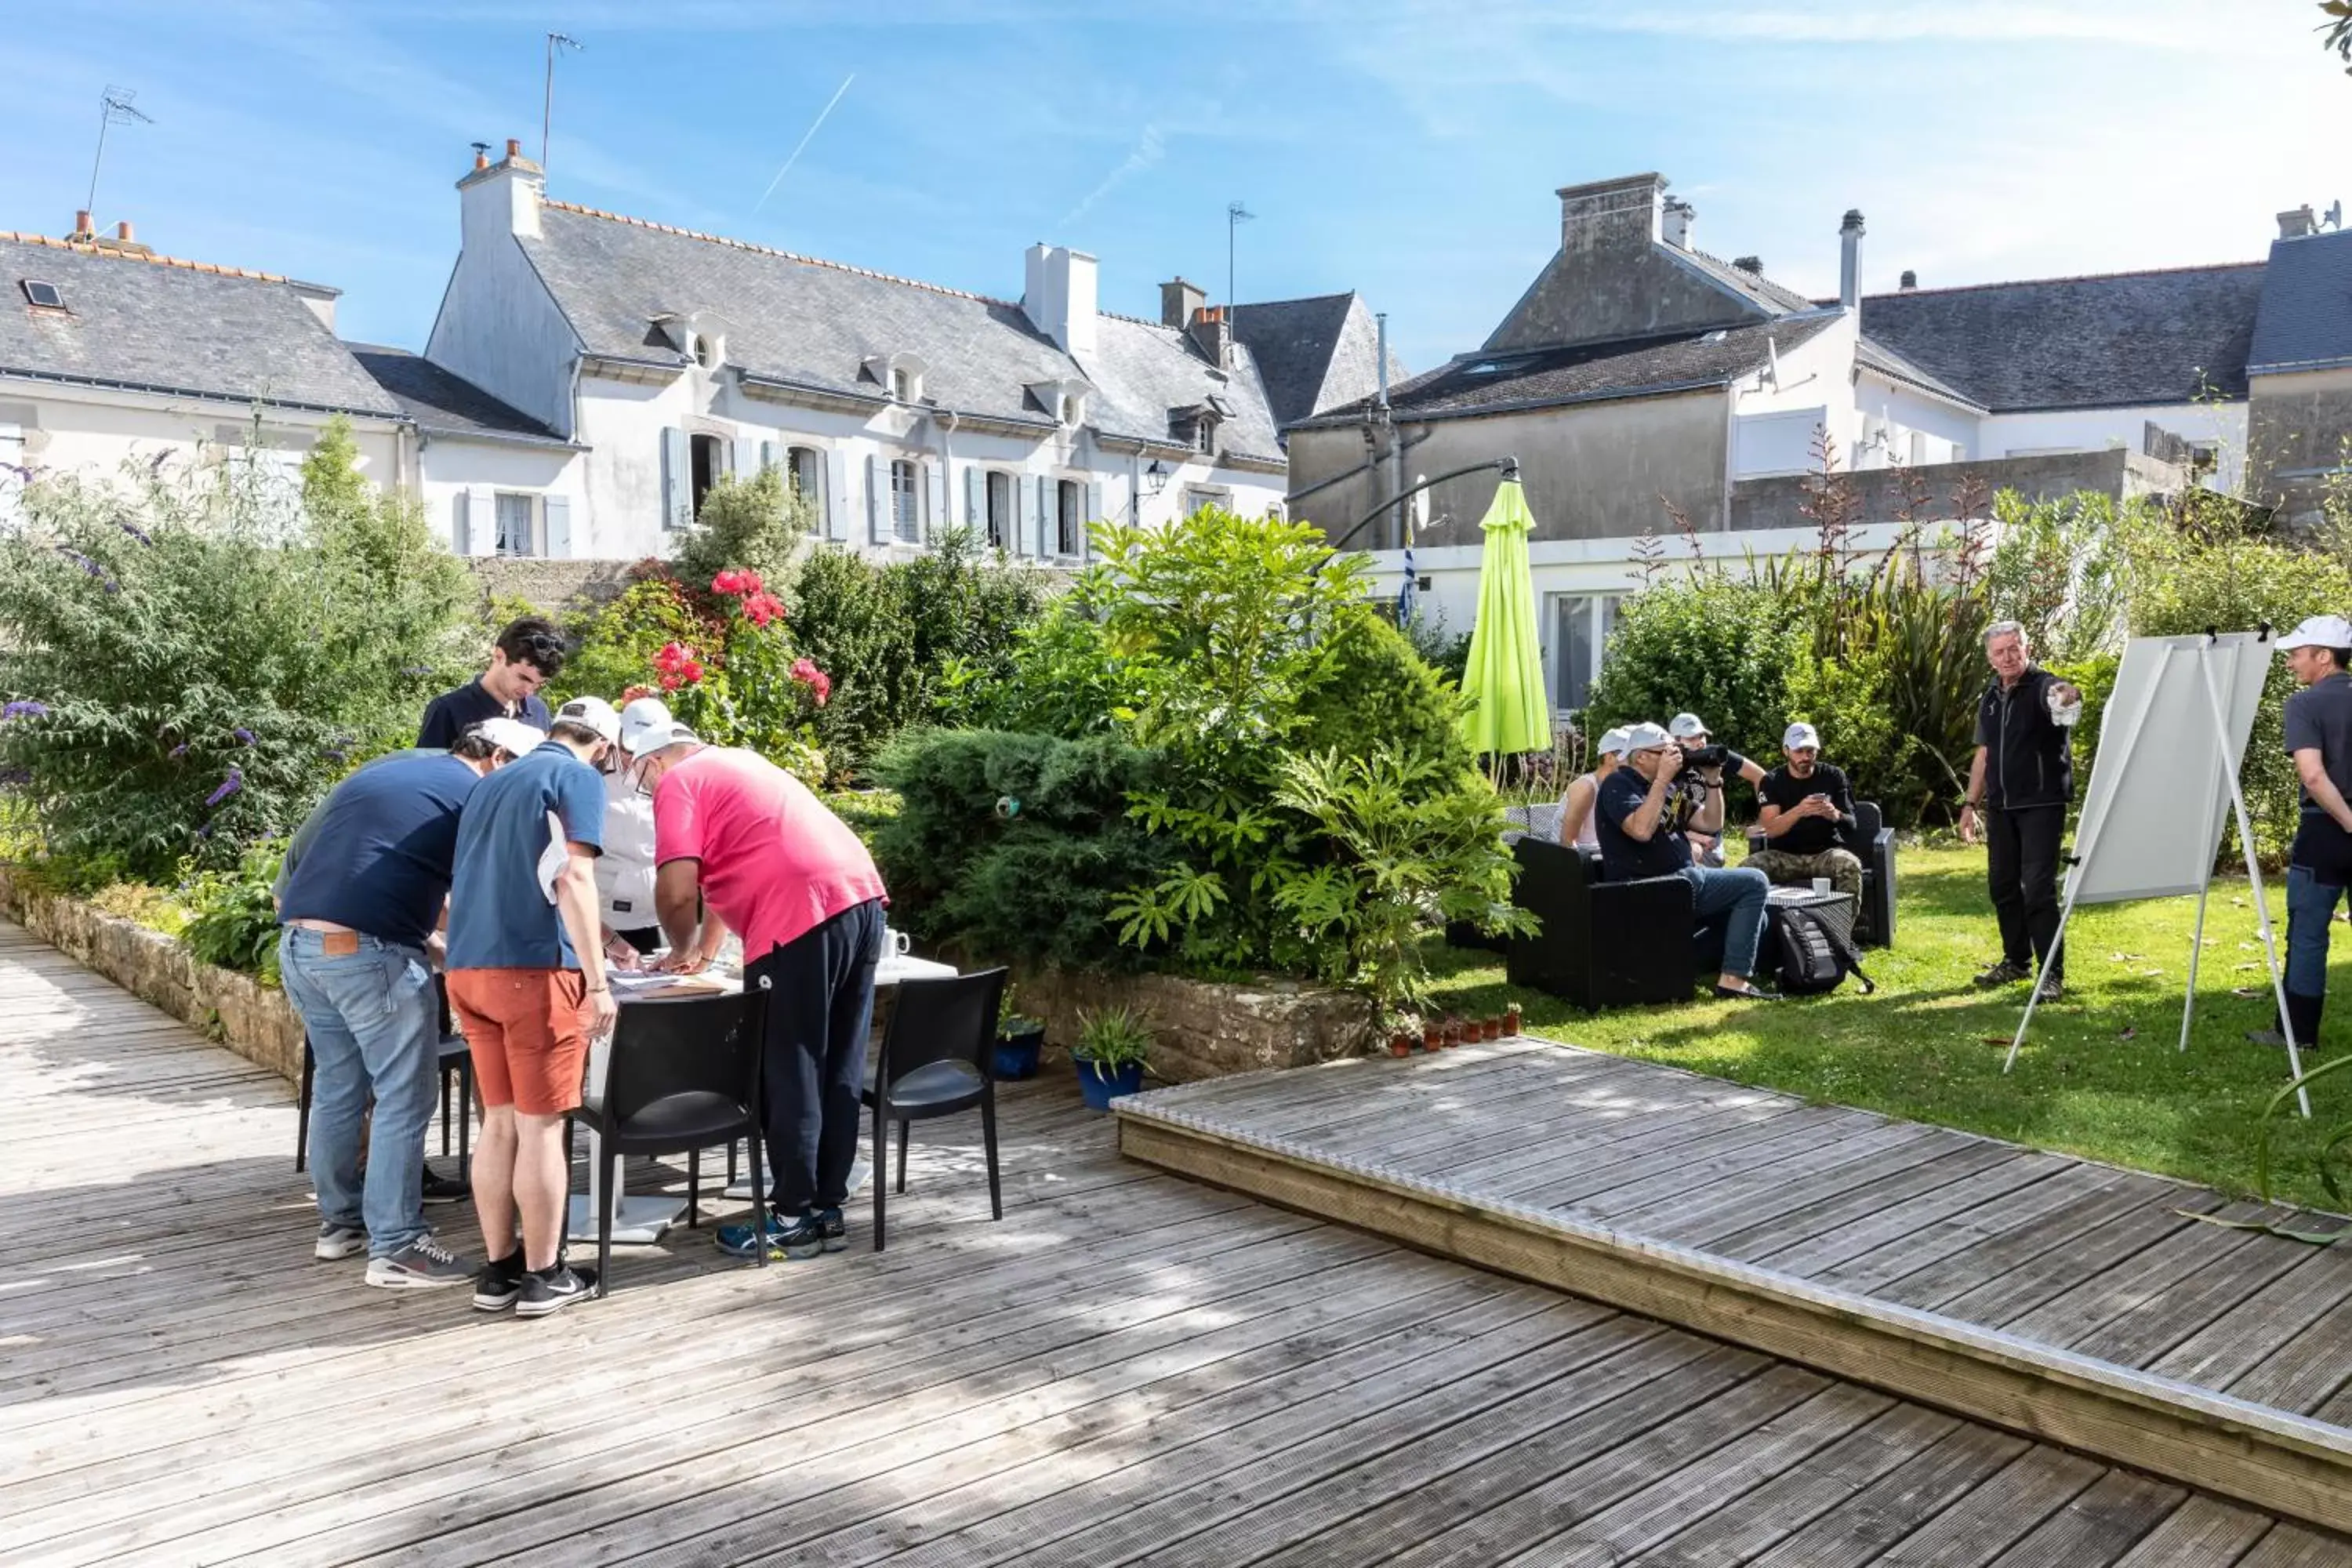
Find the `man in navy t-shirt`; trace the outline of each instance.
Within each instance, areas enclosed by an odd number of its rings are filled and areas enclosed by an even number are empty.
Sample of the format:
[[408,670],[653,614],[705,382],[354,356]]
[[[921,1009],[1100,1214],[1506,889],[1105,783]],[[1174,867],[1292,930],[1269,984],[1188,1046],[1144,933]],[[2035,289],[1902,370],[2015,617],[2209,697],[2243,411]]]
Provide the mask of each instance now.
[[[437,1082],[439,1010],[426,952],[448,895],[461,811],[478,781],[502,754],[493,740],[476,731],[462,737],[455,750],[406,752],[364,766],[338,785],[312,816],[303,850],[278,888],[280,968],[285,990],[303,1019],[314,1066],[309,1156],[320,1217],[314,1254],[330,1261],[368,1249],[367,1284],[390,1289],[462,1284],[472,1269],[435,1242],[422,1212],[423,1140]],[[364,1185],[360,1175],[361,1131],[372,1095],[375,1105]]]
[[[2298,830],[2289,853],[2286,878],[2288,927],[2283,990],[2295,1046],[2308,1049],[2317,1042],[2326,991],[2330,925],[2336,904],[2352,886],[2352,623],[2334,614],[2311,616],[2276,642],[2300,688],[2285,700],[2284,719],[2285,750],[2296,767],[2302,789]],[[2284,1030],[2259,1035],[2266,1043],[2284,1044]]]
[[564,642],[553,624],[539,616],[525,616],[509,623],[498,636],[483,675],[435,699],[425,710],[417,743],[422,748],[447,748],[465,730],[485,721],[499,718],[517,719],[545,733],[551,722],[548,708],[538,693],[540,687],[561,673],[565,658]]
[[544,1316],[587,1296],[594,1272],[569,1269],[562,1256],[569,1179],[561,1134],[564,1116],[578,1106],[590,1037],[608,1032],[617,1016],[604,966],[594,864],[603,846],[605,782],[593,764],[618,745],[619,716],[600,698],[568,701],[556,714],[546,742],[484,784],[468,801],[458,832],[446,957],[450,1002],[468,1041],[485,1113],[485,1131],[471,1171],[488,1261],[477,1278],[474,1305],[487,1311],[513,1306],[520,1316]]
[[1719,918],[1726,921],[1726,954],[1713,991],[1717,996],[1759,1000],[1769,995],[1750,984],[1770,884],[1761,872],[1745,867],[1728,869],[1695,866],[1688,840],[1668,825],[1665,815],[1684,753],[1664,729],[1651,722],[1631,727],[1624,763],[1601,783],[1596,804],[1605,876],[1612,881],[1682,875],[1693,884],[1695,918],[1702,924]]

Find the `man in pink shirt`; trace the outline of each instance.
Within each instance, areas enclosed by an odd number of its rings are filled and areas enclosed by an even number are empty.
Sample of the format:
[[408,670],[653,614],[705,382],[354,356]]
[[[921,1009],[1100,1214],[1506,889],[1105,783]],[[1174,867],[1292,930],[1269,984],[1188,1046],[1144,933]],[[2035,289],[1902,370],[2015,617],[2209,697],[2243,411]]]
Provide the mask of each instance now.
[[768,1212],[759,1223],[719,1227],[720,1247],[744,1257],[764,1244],[771,1256],[803,1258],[846,1247],[842,1208],[856,1152],[876,973],[883,944],[885,889],[870,857],[856,835],[793,776],[750,751],[705,746],[682,726],[672,723],[625,738],[654,800],[656,911],[672,950],[671,969],[697,969],[710,961],[730,928],[742,936],[747,984],[772,981],[764,1047],[764,1129],[772,1182]]

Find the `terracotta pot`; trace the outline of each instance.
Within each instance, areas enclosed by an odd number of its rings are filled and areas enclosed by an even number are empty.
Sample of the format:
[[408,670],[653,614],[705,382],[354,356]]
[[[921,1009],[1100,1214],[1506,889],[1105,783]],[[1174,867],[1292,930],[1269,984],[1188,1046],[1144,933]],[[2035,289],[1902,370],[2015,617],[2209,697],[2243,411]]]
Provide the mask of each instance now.
[[1486,1018],[1482,1022],[1482,1038],[1488,1043],[1499,1040],[1502,1036],[1502,1018],[1498,1016]]
[[1444,1046],[1443,1025],[1431,1023],[1424,1026],[1423,1036],[1424,1049],[1434,1053]]
[[1451,1018],[1444,1023],[1443,1030],[1443,1044],[1449,1048],[1456,1047],[1464,1043],[1464,1022],[1457,1018]]
[[1412,1050],[1413,1042],[1412,1036],[1400,1032],[1391,1036],[1389,1042],[1390,1054],[1396,1058],[1403,1058],[1409,1056]]
[[1519,1006],[1515,1004],[1507,1008],[1504,1017],[1504,1027],[1507,1036],[1517,1037],[1522,1032],[1523,1015]]

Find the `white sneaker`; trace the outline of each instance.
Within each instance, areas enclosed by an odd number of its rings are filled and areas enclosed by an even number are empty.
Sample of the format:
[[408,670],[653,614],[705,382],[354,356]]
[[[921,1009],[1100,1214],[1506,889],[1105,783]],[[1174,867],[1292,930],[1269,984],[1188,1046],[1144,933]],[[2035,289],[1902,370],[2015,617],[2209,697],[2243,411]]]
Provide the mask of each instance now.
[[320,1222],[314,1244],[314,1258],[325,1261],[337,1261],[364,1250],[367,1245],[367,1235],[363,1228],[344,1226],[332,1222]]
[[477,1271],[474,1266],[460,1259],[428,1236],[421,1237],[395,1253],[370,1259],[364,1281],[368,1286],[391,1289],[428,1289],[472,1283]]

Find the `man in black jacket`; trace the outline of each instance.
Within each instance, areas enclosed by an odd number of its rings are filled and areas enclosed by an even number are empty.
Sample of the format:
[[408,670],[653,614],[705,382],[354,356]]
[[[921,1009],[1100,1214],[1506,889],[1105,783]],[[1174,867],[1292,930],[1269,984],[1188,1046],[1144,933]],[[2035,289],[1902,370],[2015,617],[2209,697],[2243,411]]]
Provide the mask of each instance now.
[[2067,805],[2072,797],[2071,731],[2081,716],[2081,691],[2032,663],[2022,626],[2008,620],[1987,628],[1983,644],[1994,675],[1979,701],[1972,764],[1960,824],[1964,842],[1976,843],[1980,813],[1988,848],[1989,885],[2004,949],[2000,960],[1974,979],[1981,988],[2031,978],[2045,960],[2049,969],[2037,1000],[2056,1001],[2063,994],[2063,953],[2053,956],[2060,920],[2057,878]]

